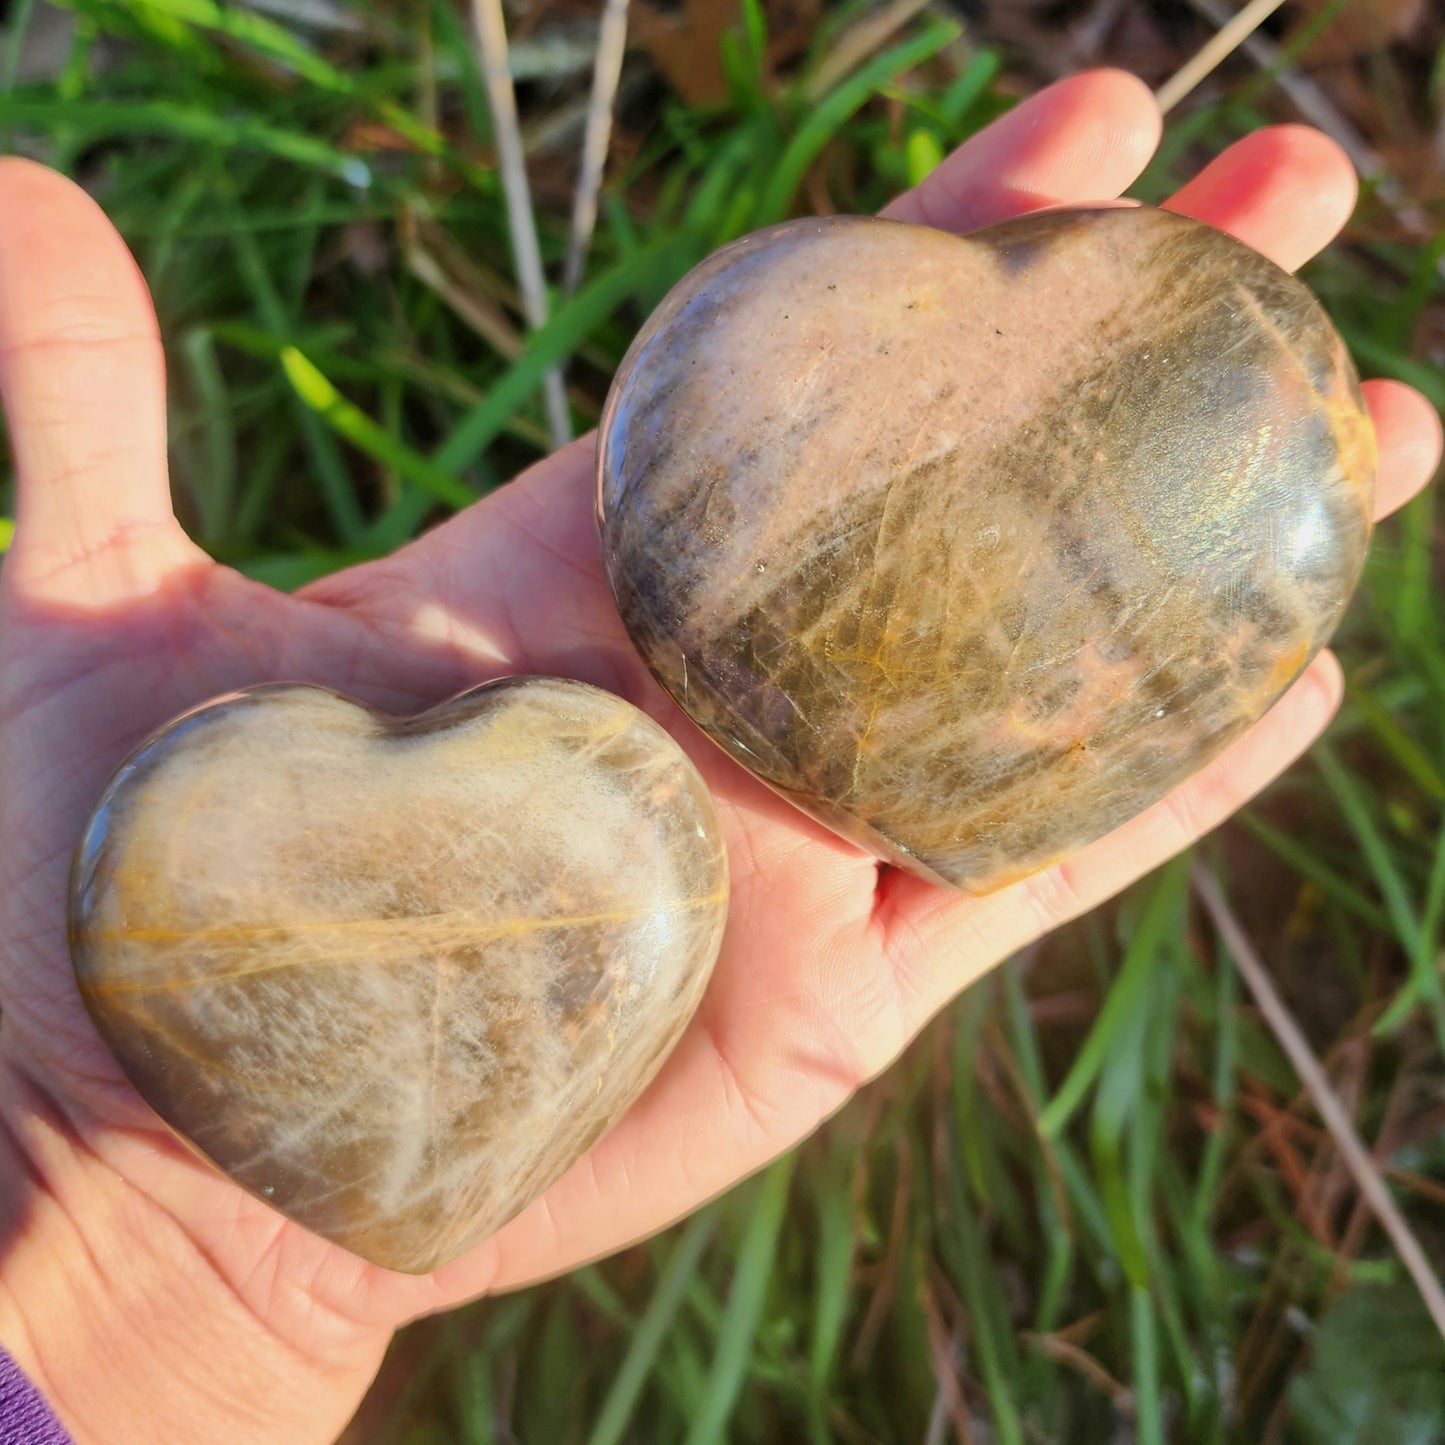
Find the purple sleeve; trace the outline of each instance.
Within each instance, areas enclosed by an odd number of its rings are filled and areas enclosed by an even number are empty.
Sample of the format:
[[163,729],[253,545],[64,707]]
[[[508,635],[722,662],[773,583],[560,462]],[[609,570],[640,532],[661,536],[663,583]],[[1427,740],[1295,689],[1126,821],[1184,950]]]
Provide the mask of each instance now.
[[36,1388],[7,1353],[0,1349],[0,1445],[73,1445],[72,1439]]

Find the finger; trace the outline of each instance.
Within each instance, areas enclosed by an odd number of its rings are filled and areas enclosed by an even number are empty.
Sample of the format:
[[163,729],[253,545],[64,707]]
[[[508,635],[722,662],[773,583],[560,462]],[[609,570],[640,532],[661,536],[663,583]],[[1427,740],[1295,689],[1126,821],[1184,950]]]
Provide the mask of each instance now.
[[1365,382],[1363,389],[1376,432],[1379,454],[1375,509],[1379,520],[1405,504],[1430,481],[1440,463],[1442,450],[1442,429],[1439,414],[1426,398],[1409,386],[1388,379]]
[[171,513],[165,454],[164,366],[155,313],[133,258],[97,205],[74,183],[30,161],[0,159],[0,389],[8,419],[17,479],[17,531],[6,569],[6,583],[33,595],[43,591],[101,604],[118,593],[153,582],[157,569],[192,552]]
[[909,1036],[980,971],[977,966],[960,978],[955,960],[971,959],[986,967],[1065,922],[1090,910],[1191,845],[1243,806],[1288,767],[1322,733],[1339,704],[1343,680],[1333,655],[1323,652],[1256,727],[1166,799],[1058,865],[981,899],[962,900],[909,875],[890,875],[879,918],[889,931],[891,960],[899,987]]
[[1138,79],[1120,70],[1095,70],[1064,79],[1029,98],[954,151],[925,180],[884,208],[883,216],[955,232],[970,230],[1045,206],[1114,199],[1138,177],[1158,144],[1161,120],[1151,93]]
[[1281,125],[1257,131],[1228,147],[1167,202],[1165,208],[1196,218],[1229,233],[1289,271],[1297,268],[1329,244],[1347,220],[1355,203],[1358,185],[1353,166],[1340,148],[1320,132],[1298,125]]

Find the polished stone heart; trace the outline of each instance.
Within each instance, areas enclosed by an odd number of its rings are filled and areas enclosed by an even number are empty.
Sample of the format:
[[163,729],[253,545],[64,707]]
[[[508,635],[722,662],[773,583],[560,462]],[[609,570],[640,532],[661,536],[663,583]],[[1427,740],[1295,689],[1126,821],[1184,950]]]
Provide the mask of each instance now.
[[891,862],[978,893],[1047,866],[1142,811],[1203,766],[1263,715],[1331,634],[1357,581],[1370,530],[1375,446],[1351,363],[1324,313],[1303,285],[1243,245],[1197,222],[1145,207],[1046,212],[960,239],[924,228],[850,217],[794,222],[749,236],[704,262],[672,291],[638,337],[613,384],[599,446],[599,519],[611,585],[634,644],[673,698],[734,758],[817,818]]
[[310,1229],[376,1263],[407,1272],[429,1271],[486,1237],[554,1181],[627,1107],[654,1074],[698,1004],[719,947],[727,905],[727,869],[717,818],[699,774],[663,730],[626,702],[581,684],[531,677],[483,686],[413,720],[385,717],[325,690],[281,684],[242,691],[188,714],[150,740],[115,775],[97,806],[75,859],[70,944],[82,995],[102,1036],[139,1092],[174,1129],[240,1184]]

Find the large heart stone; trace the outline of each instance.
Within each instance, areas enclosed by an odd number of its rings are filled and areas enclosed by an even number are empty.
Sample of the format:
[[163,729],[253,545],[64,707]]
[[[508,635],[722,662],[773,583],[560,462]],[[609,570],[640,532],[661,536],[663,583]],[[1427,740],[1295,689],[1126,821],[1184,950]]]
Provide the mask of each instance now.
[[700,265],[671,292],[636,340],[613,385],[599,447],[599,516],[607,566],[620,611],[643,658],[681,706],[737,760],[824,823],[901,866],[979,893],[1046,866],[1145,809],[1205,764],[1265,712],[1331,634],[1358,578],[1370,530],[1375,446],[1351,363],[1324,313],[1302,284],[1231,238],[1193,221],[1144,207],[1046,212],[960,239],[920,227],[848,217],[792,222],[743,239]]
[[308,1228],[376,1263],[409,1272],[429,1271],[486,1237],[550,1184],[623,1112],[657,1070],[699,1001],[720,945],[727,903],[727,867],[716,814],[699,774],[662,729],[624,701],[582,684],[533,677],[487,685],[412,720],[384,717],[327,691],[283,684],[241,691],[184,716],[144,745],[116,774],[97,806],[75,859],[70,938],[80,989],[96,1025],[132,1083],[165,1120],[237,1182]]

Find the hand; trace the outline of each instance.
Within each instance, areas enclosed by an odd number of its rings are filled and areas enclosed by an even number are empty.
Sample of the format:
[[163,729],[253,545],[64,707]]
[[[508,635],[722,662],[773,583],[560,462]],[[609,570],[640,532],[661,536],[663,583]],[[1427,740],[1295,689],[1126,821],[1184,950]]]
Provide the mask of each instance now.
[[[1169,799],[1061,865],[984,899],[967,900],[880,866],[796,813],[701,739],[641,667],[618,622],[601,573],[591,505],[593,440],[586,438],[396,554],[284,597],[214,564],[180,532],[169,507],[161,352],[145,288],[116,234],[77,188],[27,162],[0,162],[0,378],[18,465],[18,532],[3,574],[0,676],[0,1075],[10,1163],[29,1191],[8,1206],[6,1263],[0,1273],[0,1333],[83,1438],[324,1440],[336,1433],[361,1397],[394,1326],[409,1317],[556,1272],[657,1230],[793,1144],[892,1059],[940,1006],[1013,950],[1109,896],[1213,827],[1276,776],[1323,728],[1340,698],[1339,667],[1325,654],[1246,738]],[[724,817],[734,894],[726,945],[701,1011],[661,1074],[623,1122],[528,1211],[468,1256],[422,1280],[391,1275],[308,1235],[206,1168],[172,1138],[124,1081],[92,1029],[72,983],[64,927],[68,860],[87,812],[110,771],[142,736],[185,708],[237,686],[275,678],[322,683],[403,714],[498,675],[525,671],[576,676],[624,695],[669,726],[703,770]],[[969,142],[888,214],[961,232],[1038,206],[1112,198],[1135,179],[1156,145],[1160,120],[1144,87],[1122,74],[1100,71],[1056,84]],[[1351,211],[1356,185],[1345,156],[1316,132],[1276,127],[1235,144],[1170,202],[1294,268],[1327,243]],[[1366,388],[1380,439],[1380,512],[1391,512],[1430,476],[1440,452],[1435,413],[1407,387],[1379,381]],[[88,1328],[101,1363],[83,1371]]]

